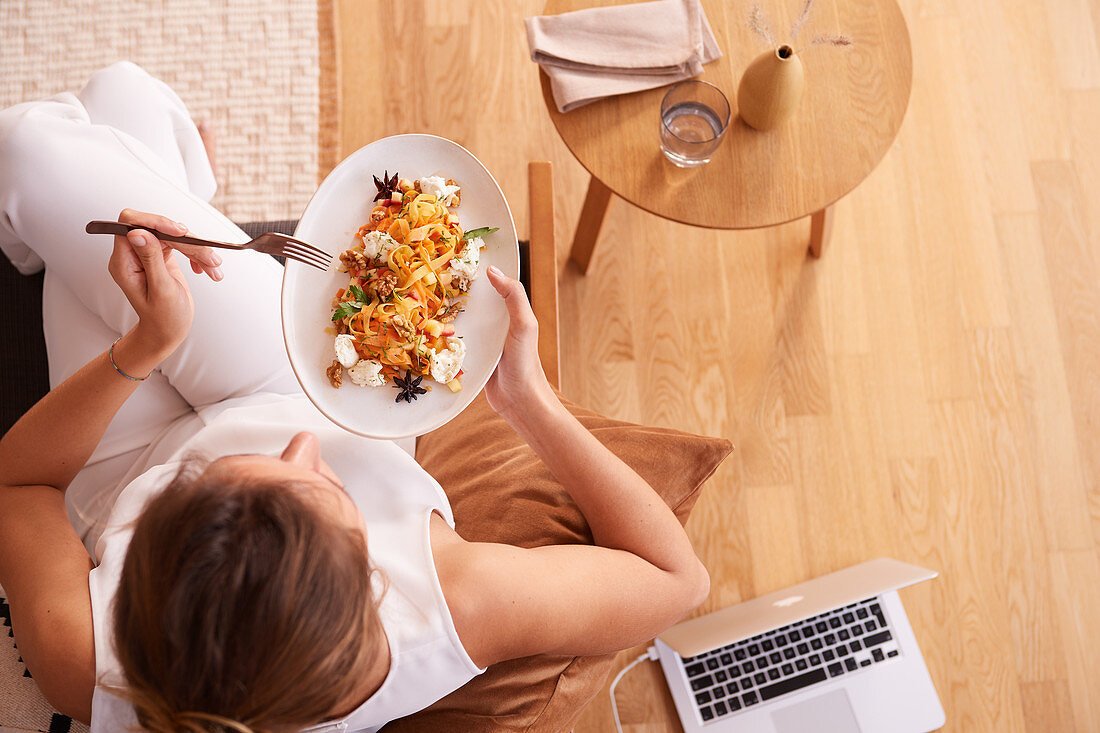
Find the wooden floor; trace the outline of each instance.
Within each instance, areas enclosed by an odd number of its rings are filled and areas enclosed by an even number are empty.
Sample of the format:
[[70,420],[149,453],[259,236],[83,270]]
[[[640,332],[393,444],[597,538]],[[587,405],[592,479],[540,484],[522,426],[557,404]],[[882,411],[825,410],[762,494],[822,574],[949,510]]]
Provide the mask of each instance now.
[[[688,527],[713,581],[702,613],[883,554],[936,569],[941,577],[901,593],[953,731],[1100,731],[1100,103],[1100,6],[1090,0],[902,0],[914,48],[914,86],[907,118],[895,145],[875,172],[837,207],[831,248],[818,263],[804,258],[808,221],[761,232],[713,232],[668,223],[614,199],[588,277],[564,262],[588,178],[556,136],[544,109],[520,19],[540,11],[542,2],[405,0],[400,3],[341,0],[342,154],[385,134],[424,130],[465,144],[495,173],[511,202],[522,237],[526,231],[526,162],[553,160],[557,190],[564,392],[579,402],[615,417],[728,437],[739,448],[712,480]],[[679,730],[656,664],[643,664],[626,676],[618,694],[626,731]],[[604,693],[585,711],[577,731],[611,731],[610,708]]]

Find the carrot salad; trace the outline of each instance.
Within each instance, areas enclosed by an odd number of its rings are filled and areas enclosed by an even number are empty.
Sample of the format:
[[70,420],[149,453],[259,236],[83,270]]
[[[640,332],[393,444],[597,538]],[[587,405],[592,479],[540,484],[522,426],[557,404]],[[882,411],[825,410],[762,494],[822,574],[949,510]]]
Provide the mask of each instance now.
[[431,388],[420,384],[426,376],[456,392],[460,391],[465,345],[456,334],[454,320],[461,312],[471,284],[477,274],[483,237],[497,230],[485,228],[465,232],[454,210],[460,203],[461,190],[456,182],[433,176],[411,181],[386,172],[381,180],[375,177],[378,193],[368,222],[357,231],[355,244],[340,255],[340,269],[349,275],[348,284],[337,291],[332,302],[332,320],[336,330],[335,359],[326,372],[333,387],[340,387],[345,371],[356,385],[380,387],[390,383],[399,390],[396,400],[410,402]]

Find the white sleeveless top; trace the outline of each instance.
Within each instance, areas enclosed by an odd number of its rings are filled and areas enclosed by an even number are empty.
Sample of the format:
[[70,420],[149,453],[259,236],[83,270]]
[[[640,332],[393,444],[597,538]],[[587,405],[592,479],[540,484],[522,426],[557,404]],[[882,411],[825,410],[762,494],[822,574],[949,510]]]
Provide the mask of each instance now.
[[278,455],[294,433],[305,429],[318,435],[324,460],[330,465],[365,518],[369,557],[389,580],[378,611],[390,646],[390,671],[380,688],[356,710],[345,717],[308,728],[311,733],[373,731],[392,720],[423,709],[484,671],[471,660],[458,638],[434,565],[429,535],[430,514],[437,511],[453,528],[454,522],[449,503],[440,486],[412,458],[393,443],[356,437],[330,424],[303,396],[288,397],[264,394],[236,400],[235,406],[206,413],[207,425],[178,450],[166,464],[147,470],[121,492],[95,550],[96,567],[89,575],[94,631],[97,685],[93,695],[91,726],[93,733],[122,731],[138,725],[131,704],[109,692],[103,685],[125,687],[124,677],[113,647],[111,609],[133,525],[146,503],[174,477],[182,459],[195,451],[213,460],[224,455],[251,453]]

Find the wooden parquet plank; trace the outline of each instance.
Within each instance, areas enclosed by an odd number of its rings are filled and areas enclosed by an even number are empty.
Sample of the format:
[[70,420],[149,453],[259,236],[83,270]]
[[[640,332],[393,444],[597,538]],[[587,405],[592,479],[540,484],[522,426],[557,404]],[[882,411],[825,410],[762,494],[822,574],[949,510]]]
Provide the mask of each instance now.
[[804,543],[803,519],[804,515],[801,490],[792,484],[779,486],[758,486],[744,489],[747,513],[751,520],[746,527],[750,540],[753,579],[758,593],[767,592],[794,584],[809,576],[810,566],[805,548],[812,542]]
[[1047,546],[1051,548],[1080,546],[1087,541],[1089,531],[1083,511],[1086,486],[1059,335],[1059,327],[1044,252],[1038,214],[999,218],[997,223],[1002,262],[1011,296],[1015,358],[1020,384],[1021,406],[1026,416],[1026,438],[1032,448],[1035,470],[1032,482],[1039,503],[1037,518],[1044,527]]
[[1060,629],[1056,621],[1053,587],[1048,573],[1032,571],[1041,566],[1049,551],[1043,526],[1032,519],[1041,513],[1041,500],[1036,490],[1034,455],[1027,427],[1028,415],[1023,403],[1010,333],[1004,329],[975,332],[971,337],[987,423],[986,441],[993,458],[990,464],[997,490],[993,510],[1001,527],[1012,527],[1015,531],[998,533],[996,544],[1009,614],[1017,674],[1021,680],[1053,680],[1066,678],[1066,668],[1062,657],[1048,655],[1045,650],[1061,645]]
[[1058,68],[1060,86],[1066,89],[1079,89],[1100,88],[1100,42],[1098,38],[1094,4],[1088,0],[1044,0],[1053,44],[1058,51],[1054,57]]
[[827,414],[830,410],[829,387],[829,365],[825,349],[825,336],[821,317],[819,292],[822,271],[805,258],[803,239],[795,231],[794,247],[784,244],[770,248],[769,267],[774,288],[773,297],[778,343],[774,356],[780,372],[784,411],[787,416]]
[[1068,684],[1063,680],[1052,682],[1034,682],[1021,684],[1021,695],[1024,702],[1025,720],[1025,728],[1028,733],[1047,733],[1051,731],[1085,730],[1080,726],[1075,725]]
[[[1017,85],[1020,106],[1014,109],[998,104],[996,109],[1011,114],[1018,114],[1023,122],[1027,145],[1026,151],[1016,151],[1025,160],[1067,158],[1070,154],[1070,140],[1066,94],[1060,83],[1058,54],[1066,51],[1057,45],[1051,32],[1051,21],[1042,1],[1014,4],[1011,11],[1005,15],[1008,36],[998,40],[1013,51],[1014,58],[1008,74]],[[991,5],[983,2],[982,7]]]
[[1100,697],[1096,693],[1096,683],[1100,678],[1100,635],[1096,634],[1096,616],[1088,611],[1100,607],[1100,558],[1094,550],[1052,552],[1050,559],[1056,597],[1063,601],[1058,605],[1059,621],[1063,630],[1064,651],[1066,658],[1071,703],[1078,731],[1094,731],[1100,729]]
[[951,689],[959,708],[952,724],[959,730],[1004,731],[1024,729],[1012,647],[1002,641],[1011,638],[1008,607],[1004,603],[1003,573],[1005,560],[997,540],[1002,528],[995,519],[1004,491],[1004,477],[998,473],[992,449],[988,418],[974,401],[948,401],[935,406],[935,420],[944,485],[946,535],[940,539],[951,549],[939,581],[949,588],[953,619],[951,625],[958,629],[947,642],[946,650],[952,663],[939,689]]
[[[1022,93],[1016,74],[1005,73],[1005,69],[1013,69],[1019,61],[1018,48],[1005,42],[985,43],[964,43],[957,52],[966,74],[966,96],[972,140],[977,144],[984,181],[974,191],[983,193],[994,214],[1035,210],[1035,199],[1027,158],[1022,155],[1006,155],[1005,150],[1026,150],[1027,140],[1023,117],[1019,112]],[[964,3],[959,5],[960,23],[963,28],[981,27],[986,38],[1008,38],[1010,33],[1010,26],[1006,18],[1006,6],[998,3]],[[967,242],[989,254],[988,263],[996,268],[995,241]]]
[[1095,192],[1100,190],[1100,136],[1097,122],[1100,118],[1100,88],[1091,90],[1070,92],[1066,95],[1067,99],[1070,146],[1069,156],[1073,161],[1083,192],[1091,192],[1092,205],[1086,205],[1082,213],[1094,257],[1100,244],[1100,206],[1095,205]]
[[[1100,451],[1090,429],[1100,425],[1100,278],[1100,246],[1088,231],[1085,217],[1086,201],[1075,167],[1071,161],[1037,161],[1032,166],[1039,203],[1040,227],[1057,320],[1072,410],[1077,428],[1079,454],[1086,484],[1094,490],[1100,483]],[[1074,535],[1063,539],[1058,548],[1085,548],[1093,544],[1091,536]]]
[[[868,244],[848,248],[861,250],[861,282],[851,284],[864,292],[865,309],[840,312],[835,318],[864,319],[872,346],[867,350],[866,389],[872,390],[875,397],[877,429],[886,441],[886,450],[890,456],[932,456],[929,399],[931,384],[930,371],[924,363],[932,358],[926,350],[925,330],[921,328],[923,295],[920,278],[898,276],[915,271],[930,244],[919,239],[917,228],[918,215],[914,203],[905,198],[911,176],[903,155],[889,157],[867,181],[868,187],[858,189],[839,205],[842,212],[847,208],[852,210],[845,236]],[[830,281],[836,269],[831,263],[825,282]],[[897,149],[905,151],[904,140]]]

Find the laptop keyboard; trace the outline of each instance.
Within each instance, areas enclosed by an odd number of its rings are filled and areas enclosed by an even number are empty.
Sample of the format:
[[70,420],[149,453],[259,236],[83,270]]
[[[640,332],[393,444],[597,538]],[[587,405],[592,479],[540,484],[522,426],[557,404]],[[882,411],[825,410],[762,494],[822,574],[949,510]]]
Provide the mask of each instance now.
[[833,610],[699,655],[681,660],[701,722],[712,722],[756,705],[820,682],[854,672],[900,655],[890,626],[877,597]]

